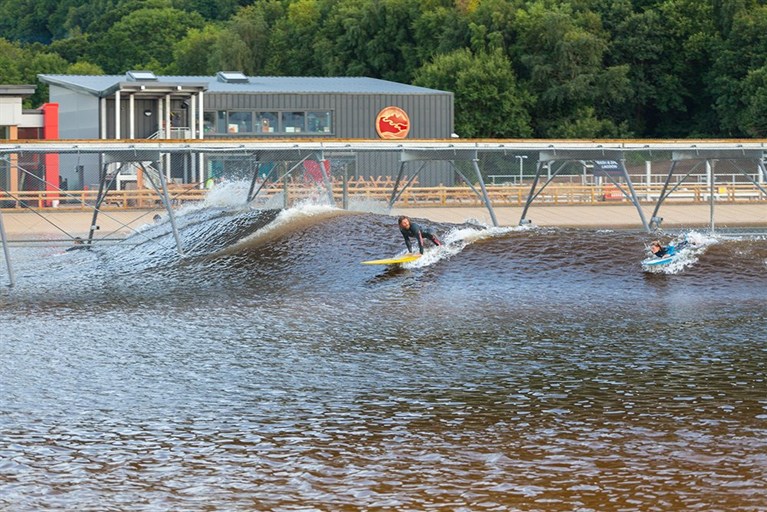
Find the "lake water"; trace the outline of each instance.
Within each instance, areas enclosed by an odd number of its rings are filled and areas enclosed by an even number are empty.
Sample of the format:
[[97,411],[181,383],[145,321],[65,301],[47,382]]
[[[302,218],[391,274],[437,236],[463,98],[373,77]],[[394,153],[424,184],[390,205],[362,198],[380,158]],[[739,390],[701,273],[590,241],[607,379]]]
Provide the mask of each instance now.
[[[287,210],[190,209],[179,217],[185,257],[178,256],[167,220],[117,244],[67,252],[52,244],[11,247],[17,285],[0,288],[0,510],[474,510],[571,511],[767,510],[767,240],[759,234],[684,233],[695,244],[673,268],[647,273],[641,267],[649,237],[638,231],[494,228],[421,222],[436,229],[446,245],[401,268],[363,266],[360,261],[393,256],[405,248],[394,219],[385,215],[306,206]],[[0,281],[8,283],[3,260]]]

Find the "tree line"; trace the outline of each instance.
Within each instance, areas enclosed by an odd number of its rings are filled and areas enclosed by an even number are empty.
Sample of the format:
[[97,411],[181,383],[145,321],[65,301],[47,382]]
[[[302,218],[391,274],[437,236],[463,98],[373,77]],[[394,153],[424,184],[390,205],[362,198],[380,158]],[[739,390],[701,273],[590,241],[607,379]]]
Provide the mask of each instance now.
[[38,92],[26,102],[32,108],[47,100],[47,89],[37,82],[37,73],[74,74],[123,74],[129,70],[146,69],[162,75],[212,75],[221,70],[238,70],[252,76],[366,76],[450,91],[455,94],[455,132],[463,138],[623,138],[765,137],[767,126],[767,0],[178,0],[0,0],[0,84],[37,84]]

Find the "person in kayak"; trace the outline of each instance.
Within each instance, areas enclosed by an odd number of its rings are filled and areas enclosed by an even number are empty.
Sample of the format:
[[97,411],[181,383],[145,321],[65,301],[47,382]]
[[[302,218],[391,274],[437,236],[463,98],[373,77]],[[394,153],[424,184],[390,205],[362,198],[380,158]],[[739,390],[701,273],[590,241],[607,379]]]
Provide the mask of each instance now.
[[668,248],[661,245],[660,241],[656,241],[651,242],[650,248],[651,252],[658,258],[662,258],[668,254]]
[[436,246],[440,246],[442,245],[432,230],[423,228],[416,223],[412,222],[407,216],[400,216],[398,219],[398,224],[405,241],[408,251],[412,253],[411,237],[416,239],[420,254],[424,254],[424,238],[429,239]]
[[685,239],[675,244],[671,244],[668,246],[662,246],[660,241],[656,240],[651,243],[650,248],[651,252],[658,258],[662,258],[666,256],[673,256],[680,250],[684,248],[688,245],[688,241]]

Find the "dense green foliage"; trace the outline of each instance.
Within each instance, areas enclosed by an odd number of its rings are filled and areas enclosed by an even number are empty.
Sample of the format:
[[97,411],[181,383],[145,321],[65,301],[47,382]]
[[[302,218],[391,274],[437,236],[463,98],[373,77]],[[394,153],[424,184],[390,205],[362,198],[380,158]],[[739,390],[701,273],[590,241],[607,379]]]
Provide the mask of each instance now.
[[[140,0],[0,0],[0,84],[37,83],[37,73],[122,74],[131,69],[148,69],[160,74],[211,75],[220,70],[240,70],[249,75],[321,76],[368,76],[454,92],[456,132],[463,137],[521,138],[708,137],[765,137],[767,128],[767,0]],[[45,102],[47,89],[40,84],[28,107]]]

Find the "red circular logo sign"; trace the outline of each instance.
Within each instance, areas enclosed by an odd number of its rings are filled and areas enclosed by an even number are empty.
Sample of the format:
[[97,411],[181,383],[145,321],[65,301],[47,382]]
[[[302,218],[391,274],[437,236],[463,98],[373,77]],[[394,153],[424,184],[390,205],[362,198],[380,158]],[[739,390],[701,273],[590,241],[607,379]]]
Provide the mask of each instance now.
[[380,138],[385,139],[403,139],[408,135],[410,128],[410,121],[409,117],[405,111],[398,107],[389,106],[383,109],[378,114],[376,120],[376,130]]

